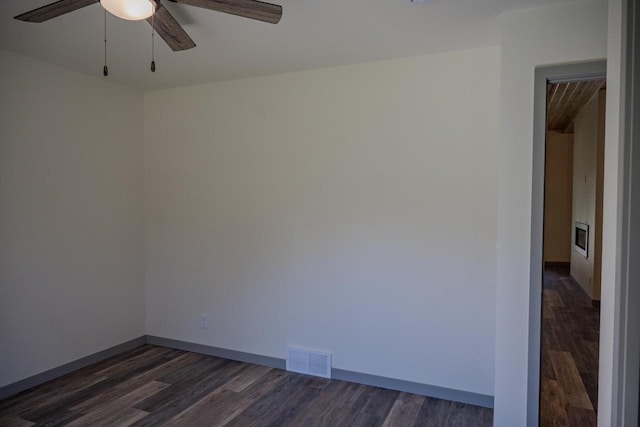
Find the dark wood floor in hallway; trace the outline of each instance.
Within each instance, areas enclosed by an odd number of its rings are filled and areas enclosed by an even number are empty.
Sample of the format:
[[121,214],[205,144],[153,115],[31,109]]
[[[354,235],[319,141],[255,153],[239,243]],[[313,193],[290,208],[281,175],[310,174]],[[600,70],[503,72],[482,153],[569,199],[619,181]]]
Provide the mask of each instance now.
[[281,426],[492,426],[492,410],[474,406],[336,380],[329,380],[167,348],[145,345],[22,393],[0,402],[0,426],[61,425],[80,426]]
[[571,278],[568,267],[553,266],[546,268],[544,276],[543,303],[543,329],[542,336],[540,426],[569,426],[584,427],[596,425],[599,333],[599,308],[594,307],[590,298],[575,280]]

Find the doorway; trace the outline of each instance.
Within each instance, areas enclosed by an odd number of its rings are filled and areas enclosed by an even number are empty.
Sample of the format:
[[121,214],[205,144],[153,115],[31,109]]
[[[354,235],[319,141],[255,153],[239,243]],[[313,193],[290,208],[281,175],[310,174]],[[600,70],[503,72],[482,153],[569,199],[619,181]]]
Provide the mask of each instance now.
[[542,315],[540,366],[540,425],[587,426],[597,424],[598,369],[600,317],[600,289],[602,250],[602,203],[604,176],[604,153],[606,82],[603,78],[591,78],[587,80],[552,80],[547,83],[545,148]]
[[535,70],[534,123],[534,130],[532,188],[530,290],[529,328],[528,347],[529,351],[528,370],[528,380],[527,425],[536,426],[540,424],[541,346],[541,334],[543,321],[542,310],[544,260],[543,253],[545,179],[545,167],[547,120],[547,97],[549,83],[564,83],[581,80],[586,81],[604,79],[606,74],[606,61],[545,67],[540,67]]

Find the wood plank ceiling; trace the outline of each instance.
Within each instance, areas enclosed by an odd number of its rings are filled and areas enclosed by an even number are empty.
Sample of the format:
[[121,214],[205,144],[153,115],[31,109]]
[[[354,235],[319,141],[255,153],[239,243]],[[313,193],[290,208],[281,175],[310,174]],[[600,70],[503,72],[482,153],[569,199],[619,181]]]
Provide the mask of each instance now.
[[547,129],[564,133],[573,133],[574,119],[588,101],[594,96],[597,91],[606,86],[606,80],[593,80],[589,81],[577,81],[548,84],[547,103]]

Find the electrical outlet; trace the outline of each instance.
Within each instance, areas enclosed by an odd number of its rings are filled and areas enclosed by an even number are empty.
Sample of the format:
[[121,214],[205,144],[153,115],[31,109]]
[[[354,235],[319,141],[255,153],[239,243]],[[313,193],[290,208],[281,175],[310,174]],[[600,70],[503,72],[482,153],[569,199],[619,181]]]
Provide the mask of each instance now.
[[204,329],[208,329],[208,315],[203,313],[201,313],[200,318],[200,328]]

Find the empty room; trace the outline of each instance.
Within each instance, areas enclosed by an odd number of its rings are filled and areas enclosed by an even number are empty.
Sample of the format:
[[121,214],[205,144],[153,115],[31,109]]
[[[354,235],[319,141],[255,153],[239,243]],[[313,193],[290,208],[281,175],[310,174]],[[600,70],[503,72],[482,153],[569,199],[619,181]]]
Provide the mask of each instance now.
[[577,74],[589,74],[591,67],[606,67],[607,83],[602,216],[601,320],[597,409],[597,425],[631,425],[637,417],[639,377],[634,344],[633,311],[632,273],[621,274],[636,247],[625,244],[634,230],[625,219],[636,206],[628,191],[630,157],[633,71],[634,2],[624,0],[457,0],[339,1],[171,0],[7,0],[0,2],[0,425],[68,425],[405,426],[422,425],[539,426],[543,211],[538,115],[540,79],[553,66],[574,66]]

